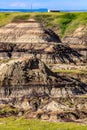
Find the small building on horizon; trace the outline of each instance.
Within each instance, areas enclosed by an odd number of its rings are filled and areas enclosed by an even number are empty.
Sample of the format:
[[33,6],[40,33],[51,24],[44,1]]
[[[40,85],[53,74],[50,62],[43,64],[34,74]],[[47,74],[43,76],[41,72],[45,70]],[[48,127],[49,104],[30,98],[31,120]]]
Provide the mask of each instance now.
[[48,12],[60,12],[60,10],[48,10]]

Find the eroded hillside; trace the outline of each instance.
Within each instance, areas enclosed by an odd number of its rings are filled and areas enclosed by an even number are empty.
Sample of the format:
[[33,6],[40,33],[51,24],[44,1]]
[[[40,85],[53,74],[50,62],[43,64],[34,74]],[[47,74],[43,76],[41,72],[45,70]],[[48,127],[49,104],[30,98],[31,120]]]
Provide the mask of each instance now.
[[[87,50],[86,46],[87,42],[86,35],[86,24],[83,26],[79,24],[71,33],[67,34],[67,29],[71,23],[72,25],[74,19],[75,21],[78,15],[69,13],[59,13],[54,15],[50,13],[46,14],[39,14],[28,14],[33,17],[33,19],[29,19],[28,15],[19,16],[13,17],[9,23],[5,25],[0,28],[0,106],[1,104],[0,110],[3,111],[3,105],[7,110],[7,106],[18,110],[15,112],[10,112],[6,111],[7,116],[14,114],[15,115],[21,115],[25,114],[25,117],[30,119],[32,118],[36,118],[44,120],[57,121],[79,121],[79,119],[85,120],[87,113],[87,54]],[[61,25],[57,23],[56,18],[58,18]],[[1,112],[1,116],[5,116],[3,112]],[[65,22],[63,22],[65,18]],[[69,20],[67,23],[67,19]],[[61,35],[63,36],[61,39]],[[56,25],[55,23],[56,20]]]

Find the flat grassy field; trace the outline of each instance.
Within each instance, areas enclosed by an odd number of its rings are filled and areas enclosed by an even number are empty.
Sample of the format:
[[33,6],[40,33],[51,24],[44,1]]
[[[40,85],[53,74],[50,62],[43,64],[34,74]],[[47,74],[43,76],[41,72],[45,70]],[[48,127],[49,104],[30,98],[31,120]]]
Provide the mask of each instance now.
[[8,117],[10,118],[1,118],[0,121],[0,130],[87,130],[87,125],[78,124],[74,123],[54,123],[48,122],[37,120],[30,120],[22,118]]
[[18,20],[21,19],[26,20],[30,18],[35,18],[35,19],[43,24],[45,28],[50,28],[54,30],[62,37],[66,35],[68,35],[72,34],[72,33],[77,27],[82,26],[87,26],[87,12],[79,12],[75,13],[77,12],[67,13],[63,12],[57,13],[12,13],[14,12],[9,13],[5,12],[7,13],[2,12],[4,13],[0,13],[0,26],[2,26],[12,21]]

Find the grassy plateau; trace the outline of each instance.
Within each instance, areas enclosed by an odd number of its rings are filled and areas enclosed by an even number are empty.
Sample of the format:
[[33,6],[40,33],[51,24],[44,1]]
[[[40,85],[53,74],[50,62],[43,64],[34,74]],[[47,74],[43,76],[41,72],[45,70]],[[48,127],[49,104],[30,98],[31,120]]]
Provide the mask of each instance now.
[[72,34],[72,33],[77,27],[85,25],[83,26],[86,26],[87,24],[87,12],[81,12],[73,13],[75,12],[69,13],[62,12],[58,13],[12,13],[14,12],[8,13],[2,13],[4,12],[0,13],[0,26],[2,26],[10,22],[17,20],[26,20],[30,18],[33,18],[40,22],[44,25],[44,27],[48,28],[52,28],[54,30],[62,37],[66,35],[68,35]]

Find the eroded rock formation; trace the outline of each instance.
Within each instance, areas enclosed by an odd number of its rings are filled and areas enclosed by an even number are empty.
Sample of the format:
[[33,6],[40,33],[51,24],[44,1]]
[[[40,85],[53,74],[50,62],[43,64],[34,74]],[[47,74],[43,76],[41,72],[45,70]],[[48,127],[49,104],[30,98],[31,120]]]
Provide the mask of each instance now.
[[[10,106],[12,110],[11,112],[8,112],[7,115],[12,115],[12,112],[18,116],[22,115],[25,111],[28,111],[26,115],[25,114],[26,118],[38,118],[43,120],[56,121],[74,121],[78,119],[82,119],[86,117],[87,115],[87,98],[78,98],[82,95],[83,97],[87,96],[81,94],[87,94],[87,84],[81,82],[77,74],[77,79],[70,76],[59,75],[58,73],[55,73],[49,69],[45,63],[50,62],[50,61],[56,63],[62,62],[63,63],[67,63],[67,62],[76,64],[78,61],[82,61],[82,55],[76,51],[74,46],[72,50],[71,46],[72,44],[69,45],[70,42],[72,42],[72,38],[70,39],[65,38],[63,43],[67,43],[67,45],[63,44],[62,44],[60,39],[53,31],[49,29],[47,30],[43,29],[42,25],[38,23],[34,20],[30,20],[28,21],[17,21],[0,28],[0,59],[9,59],[7,60],[1,60],[0,65],[0,109],[2,109],[4,105],[4,107]],[[80,35],[81,39],[83,35],[79,33],[78,36],[79,38]],[[80,47],[81,45],[82,44],[78,42],[78,38],[75,41],[79,43]],[[77,37],[75,33],[74,35],[73,33],[73,38]],[[55,66],[52,68],[54,69],[57,67]],[[17,111],[14,110],[16,107]],[[63,68],[64,70],[64,65]]]
[[15,59],[17,60],[12,60],[6,63],[2,63],[0,66],[0,84],[2,96],[12,96],[16,94],[17,95],[24,95],[37,93],[39,94],[44,93],[42,94],[46,93],[46,94],[58,97],[63,96],[67,96],[75,94],[85,94],[87,90],[87,85],[81,82],[80,81],[73,78],[68,77],[64,76],[60,76],[57,74],[51,71],[42,61],[35,57],[31,58],[27,58],[23,57],[25,58]]
[[87,62],[87,27],[85,26],[81,26],[77,28],[72,34],[73,35],[68,35],[62,39],[63,43],[66,44],[72,48],[76,50],[85,57],[85,61]]
[[60,38],[50,29],[44,29],[42,25],[36,21],[32,19],[28,20],[30,21],[22,21],[10,23],[0,28],[0,59],[9,58],[15,58],[22,57],[23,55],[27,56],[28,55],[37,54],[37,57],[41,59],[43,61],[47,63],[48,62],[53,62],[51,63],[60,62],[67,63],[67,62],[76,64],[75,63],[79,61],[80,61],[82,55],[80,54],[76,51],[67,46],[62,44]]

